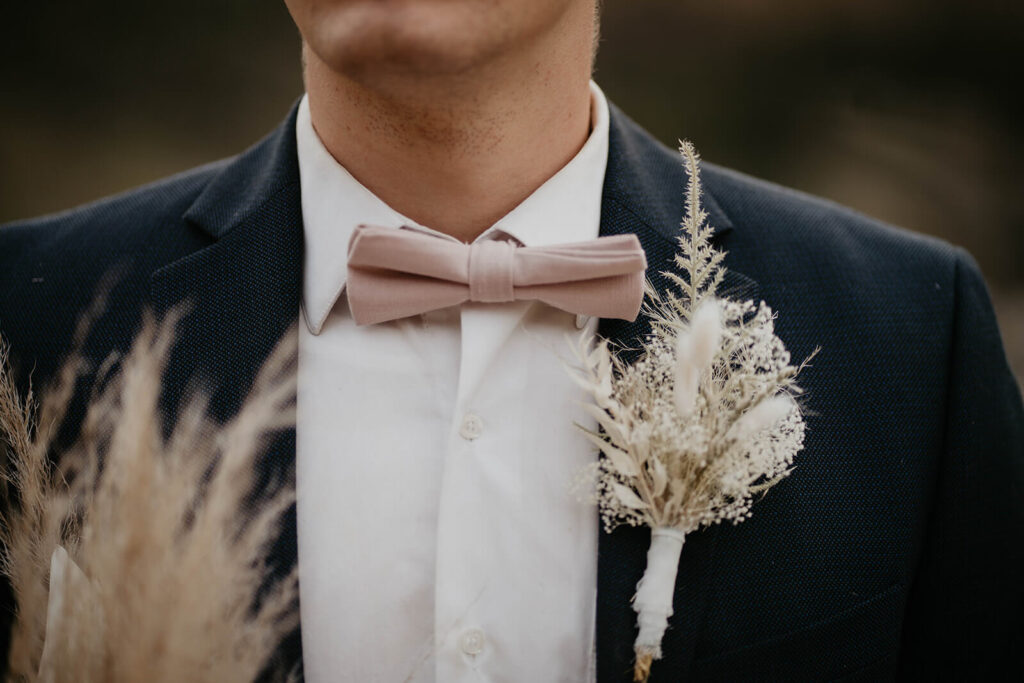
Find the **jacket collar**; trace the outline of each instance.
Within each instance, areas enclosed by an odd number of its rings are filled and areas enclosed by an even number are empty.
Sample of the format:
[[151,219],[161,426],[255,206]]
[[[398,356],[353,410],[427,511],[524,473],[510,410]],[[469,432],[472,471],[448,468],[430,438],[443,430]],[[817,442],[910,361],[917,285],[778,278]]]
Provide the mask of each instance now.
[[[186,222],[213,238],[209,245],[152,273],[150,294],[159,313],[187,300],[191,312],[180,325],[179,342],[168,363],[164,403],[173,410],[197,378],[206,378],[211,385],[211,412],[222,420],[237,411],[262,362],[283,335],[294,334],[302,295],[303,230],[293,111],[274,133],[223,167],[183,216]],[[601,235],[636,233],[648,256],[648,277],[659,289],[668,286],[662,272],[672,267],[687,178],[678,155],[658,143],[615,107],[611,106],[608,161],[601,206]],[[644,568],[649,533],[641,529],[622,528],[600,537],[598,568],[597,647],[598,681],[608,683],[630,680],[635,621],[631,600]],[[718,526],[693,533],[686,541],[679,570],[674,614],[664,640],[666,658],[655,665],[655,680],[678,680],[688,672],[705,608],[717,530]],[[292,429],[273,441],[263,462],[267,480],[293,470],[296,434]],[[272,568],[285,573],[297,560],[297,538],[293,507],[273,554]],[[610,340],[627,345],[646,334],[648,324],[643,319],[633,322],[603,320],[599,331]],[[718,241],[735,227],[707,187],[703,201]],[[730,271],[725,287],[756,298],[757,283]],[[301,662],[300,636],[296,633],[281,652],[286,662]]]
[[[203,190],[184,214],[184,219],[218,240],[239,226],[250,221],[260,208],[270,203],[283,192],[298,191],[299,178],[295,136],[295,124],[298,108],[297,102],[286,118],[271,134],[226,165]],[[301,222],[296,225],[301,230]]]
[[[610,103],[611,119],[609,145],[609,157],[603,196],[621,203],[647,228],[675,244],[684,207],[683,200],[687,177],[679,155],[655,140],[615,105]],[[703,204],[717,237],[733,230],[733,223],[709,189],[704,187]]]

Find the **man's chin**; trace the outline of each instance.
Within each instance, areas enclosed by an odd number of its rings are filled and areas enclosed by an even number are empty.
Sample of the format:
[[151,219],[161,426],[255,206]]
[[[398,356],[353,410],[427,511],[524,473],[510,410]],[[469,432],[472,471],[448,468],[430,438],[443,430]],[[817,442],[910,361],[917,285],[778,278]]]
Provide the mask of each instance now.
[[427,82],[431,80],[457,76],[468,73],[488,61],[486,56],[428,49],[414,45],[402,45],[382,49],[376,46],[372,49],[360,50],[345,49],[329,52],[323,61],[333,71],[365,85],[377,79],[386,80],[398,80],[406,77]]
[[454,12],[431,14],[418,11],[361,13],[355,16],[340,9],[334,16],[320,23],[307,38],[313,51],[331,70],[353,77],[369,77],[378,72],[395,76],[406,74],[418,77],[456,75],[474,69],[500,53],[505,41],[504,30],[486,26],[477,18]]

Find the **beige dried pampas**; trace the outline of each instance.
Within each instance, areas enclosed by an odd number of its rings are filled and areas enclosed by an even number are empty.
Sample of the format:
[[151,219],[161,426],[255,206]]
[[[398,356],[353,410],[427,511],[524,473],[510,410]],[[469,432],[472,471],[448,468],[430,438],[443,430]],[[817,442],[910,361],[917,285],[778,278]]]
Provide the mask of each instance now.
[[7,503],[0,525],[2,570],[11,583],[16,604],[7,680],[86,683],[171,682],[251,683],[269,665],[281,641],[298,625],[296,571],[268,587],[266,559],[280,528],[280,517],[293,501],[294,487],[277,484],[270,493],[258,493],[257,461],[268,435],[294,423],[295,376],[292,366],[295,335],[289,334],[268,360],[238,415],[221,427],[206,416],[206,401],[198,395],[181,408],[177,423],[165,440],[159,408],[160,380],[174,335],[176,315],[159,324],[148,318],[130,352],[110,375],[99,381],[76,442],[59,454],[53,454],[55,437],[83,364],[77,356],[67,363],[51,390],[36,404],[31,394],[22,400],[8,376],[5,352],[0,347],[0,449],[7,450],[3,481]]

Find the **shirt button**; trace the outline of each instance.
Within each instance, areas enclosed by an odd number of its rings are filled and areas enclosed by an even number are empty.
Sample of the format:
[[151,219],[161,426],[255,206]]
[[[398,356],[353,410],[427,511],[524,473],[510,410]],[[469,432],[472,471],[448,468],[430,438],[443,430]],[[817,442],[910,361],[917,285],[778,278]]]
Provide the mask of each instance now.
[[483,429],[483,421],[479,416],[473,413],[466,413],[463,418],[459,432],[464,439],[473,440],[482,435]]
[[464,632],[460,639],[460,648],[466,655],[473,656],[479,655],[484,650],[486,643],[485,633],[480,628],[473,628]]

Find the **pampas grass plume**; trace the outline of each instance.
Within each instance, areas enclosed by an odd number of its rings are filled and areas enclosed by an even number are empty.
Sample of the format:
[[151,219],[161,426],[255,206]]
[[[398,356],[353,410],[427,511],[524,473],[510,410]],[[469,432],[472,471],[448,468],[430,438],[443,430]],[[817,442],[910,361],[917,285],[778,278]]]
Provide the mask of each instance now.
[[[249,683],[268,671],[279,681],[289,672],[268,670],[279,644],[297,625],[297,573],[268,585],[266,557],[280,529],[280,516],[292,504],[294,488],[277,481],[268,492],[259,490],[257,463],[269,435],[294,424],[294,335],[289,334],[269,358],[237,416],[221,427],[206,415],[206,399],[199,393],[181,407],[178,420],[165,440],[159,404],[160,382],[179,316],[173,313],[160,324],[148,316],[128,356],[102,365],[76,442],[56,454],[55,434],[65,416],[75,383],[85,365],[76,352],[38,403],[30,393],[22,400],[10,378],[4,351],[0,347],[0,442],[8,452],[3,479],[7,504],[0,521],[0,568],[12,586],[16,607],[6,680],[89,683],[170,682]],[[51,623],[44,676],[40,675],[51,590],[62,590],[57,623]],[[51,586],[50,563],[63,563],[61,586]]]

